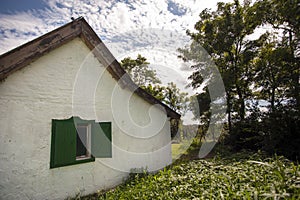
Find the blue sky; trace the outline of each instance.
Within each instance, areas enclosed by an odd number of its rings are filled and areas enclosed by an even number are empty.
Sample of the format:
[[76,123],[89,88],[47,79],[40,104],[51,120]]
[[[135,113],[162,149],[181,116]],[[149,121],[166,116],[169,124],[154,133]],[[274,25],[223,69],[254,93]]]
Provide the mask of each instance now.
[[[4,53],[14,48],[40,36],[71,21],[71,17],[77,18],[83,16],[112,52],[115,57],[119,60],[125,57],[135,57],[139,53],[146,57],[151,64],[151,67],[157,70],[159,77],[164,84],[171,81],[175,82],[180,89],[191,94],[195,92],[185,87],[188,83],[187,77],[191,74],[190,68],[181,60],[177,58],[178,54],[177,49],[189,44],[188,38],[185,33],[187,29],[193,30],[194,25],[198,20],[198,16],[201,11],[206,8],[211,8],[216,6],[217,0],[43,0],[0,0],[0,54]],[[221,0],[225,2],[231,2],[231,0]]]
[[9,14],[13,14],[18,12],[22,12],[34,9],[43,9],[47,7],[47,3],[41,0],[1,0],[0,3],[0,13]]
[[0,0],[0,54],[31,40],[56,28],[70,21],[71,17],[76,17],[83,16],[102,39],[109,40],[119,34],[130,30],[147,28],[166,29],[173,30],[184,33],[186,29],[191,29],[197,20],[197,16],[204,8],[216,5],[217,0],[121,0],[29,0]]

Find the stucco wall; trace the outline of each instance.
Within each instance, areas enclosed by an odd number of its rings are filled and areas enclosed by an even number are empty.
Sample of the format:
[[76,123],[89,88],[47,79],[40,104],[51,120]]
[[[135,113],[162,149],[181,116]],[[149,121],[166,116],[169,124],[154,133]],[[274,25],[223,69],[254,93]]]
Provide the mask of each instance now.
[[[151,105],[127,89],[122,89],[100,63],[94,57],[82,41],[78,38],[42,57],[21,70],[17,71],[0,84],[0,193],[1,199],[60,199],[75,195],[79,193],[83,195],[112,187],[125,179],[130,169],[144,167],[150,171],[157,170],[171,163],[171,151],[169,127],[169,122],[165,114],[161,109]],[[51,119],[66,119],[76,115],[84,119],[92,119],[98,121],[112,121],[113,157],[102,159],[98,158],[93,162],[58,168],[50,169]]]

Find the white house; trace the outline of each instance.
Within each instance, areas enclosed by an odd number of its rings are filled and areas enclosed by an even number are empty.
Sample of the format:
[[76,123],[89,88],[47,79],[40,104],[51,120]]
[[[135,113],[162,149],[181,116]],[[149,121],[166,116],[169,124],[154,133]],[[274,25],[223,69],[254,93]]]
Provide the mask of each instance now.
[[136,168],[143,168],[152,171],[158,170],[171,163],[171,144],[170,119],[179,119],[180,115],[135,85],[103,43],[83,18],[78,19],[0,56],[0,199],[60,199],[93,193],[98,190],[111,188],[122,182],[128,175],[130,170]]

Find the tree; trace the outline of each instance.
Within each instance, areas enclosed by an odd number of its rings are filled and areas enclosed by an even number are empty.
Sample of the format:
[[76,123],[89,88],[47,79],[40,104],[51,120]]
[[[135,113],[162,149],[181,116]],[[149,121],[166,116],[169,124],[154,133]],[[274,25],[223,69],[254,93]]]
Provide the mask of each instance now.
[[149,84],[146,86],[141,86],[141,88],[148,92],[150,94],[157,99],[161,101],[165,101],[164,100],[165,87],[163,86],[157,85],[153,85]]
[[217,11],[213,11],[206,9],[200,13],[200,19],[195,25],[196,32],[186,31],[192,40],[190,47],[185,49],[179,49],[182,58],[187,61],[191,61],[198,64],[191,66],[195,70],[189,78],[192,80],[191,85],[195,88],[203,86],[203,83],[207,82],[202,74],[205,73],[205,67],[210,63],[203,52],[203,48],[205,49],[218,68],[222,76],[225,85],[229,131],[231,130],[233,117],[239,120],[244,120],[246,111],[245,100],[252,95],[250,88],[252,81],[252,69],[250,63],[252,59],[255,55],[256,43],[246,38],[251,34],[252,34],[259,23],[255,21],[250,20],[248,10],[250,7],[249,1],[242,5],[237,0],[232,3],[218,3]]
[[153,96],[167,105],[172,109],[177,112],[181,114],[185,114],[188,108],[188,101],[189,103],[188,93],[182,92],[180,90],[176,85],[175,83],[171,82],[167,84],[167,86],[154,85],[154,86],[150,84],[146,86],[141,86],[142,90],[143,89]]
[[121,65],[130,76],[135,83],[139,86],[145,86],[151,83],[154,84],[156,84],[161,83],[161,82],[157,76],[156,71],[152,69],[149,68],[149,64],[151,64],[147,62],[147,59],[139,54],[138,55],[136,59],[133,59],[129,57],[127,57],[121,60]]
[[171,108],[175,111],[180,113],[181,114],[185,114],[186,112],[187,111],[189,98],[187,97],[188,93],[182,92],[181,92],[179,88],[177,88],[176,84],[172,82],[168,83],[167,87],[165,87],[164,93],[164,97],[163,102],[167,104]]
[[256,92],[256,98],[261,99],[269,100],[271,111],[275,111],[275,106],[280,104],[284,100],[286,99],[286,92],[288,89],[290,72],[289,71],[289,66],[285,61],[286,57],[288,57],[289,53],[288,48],[281,46],[280,47],[274,39],[269,37],[270,34],[266,34],[262,36],[268,35],[268,37],[262,37],[262,45],[258,52],[257,56],[254,60],[253,63],[255,67],[255,75],[254,79],[255,85],[255,89],[259,92]]
[[197,130],[197,134],[201,142],[205,136],[209,126],[211,114],[210,110],[210,106],[211,100],[209,94],[208,88],[206,86],[204,89],[204,92],[190,97],[190,102],[188,106],[189,110],[192,111],[192,112],[194,116],[194,120],[198,120],[199,122],[199,124]]
[[206,86],[204,89],[204,92],[190,97],[189,110],[191,110],[194,116],[194,118],[195,120],[200,119],[204,116],[209,112],[211,100],[209,94],[208,88]]
[[284,57],[280,57],[285,63],[288,67],[289,77],[290,80],[287,86],[291,88],[285,92],[287,98],[292,98],[295,102],[296,108],[300,111],[300,64],[299,66],[300,58],[299,50],[300,38],[300,21],[299,0],[291,0],[287,1],[283,0],[260,0],[254,4],[252,9],[255,10],[256,14],[261,20],[263,24],[271,25],[273,29],[280,32],[280,48],[285,50]]
[[[294,159],[299,159],[299,151],[298,144],[300,140],[299,130],[300,90],[300,61],[299,46],[300,29],[299,0],[258,0],[252,5],[247,0],[241,5],[238,0],[234,0],[234,3],[219,3],[215,12],[207,9],[200,13],[200,19],[195,25],[195,32],[187,31],[192,40],[191,45],[187,48],[179,50],[184,61],[191,61],[193,72],[190,77],[192,88],[202,88],[211,84],[213,79],[210,73],[208,73],[211,63],[207,55],[211,57],[222,76],[226,91],[227,115],[229,130],[229,134],[225,136],[225,142],[235,149],[246,148],[254,150],[262,149],[272,153],[279,153]],[[215,101],[209,103],[209,93],[206,88],[203,93],[193,97],[189,108],[195,111],[195,107],[202,107],[202,112],[194,114],[204,124],[212,123],[216,114],[210,114],[210,108]],[[271,33],[262,34],[258,39],[251,39],[251,35],[256,29],[263,26],[272,27]],[[270,109],[262,112],[258,100],[247,107],[246,102],[257,99],[270,101]],[[203,49],[207,51],[206,55]]]
[[128,57],[121,60],[121,65],[130,76],[135,83],[154,97],[163,102],[175,111],[181,114],[185,114],[187,110],[187,106],[188,100],[187,93],[181,92],[179,88],[177,88],[176,84],[172,82],[165,86],[158,85],[162,82],[157,76],[155,70],[149,69],[149,64],[146,58],[138,54],[137,58],[135,59]]

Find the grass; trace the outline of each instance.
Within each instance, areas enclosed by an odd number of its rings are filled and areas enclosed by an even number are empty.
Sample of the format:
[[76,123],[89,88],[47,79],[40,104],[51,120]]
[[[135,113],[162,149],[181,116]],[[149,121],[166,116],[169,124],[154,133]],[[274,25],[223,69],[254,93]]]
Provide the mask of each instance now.
[[172,144],[172,160],[174,161],[180,158],[180,156],[187,153],[184,144],[180,143],[176,144]]
[[98,199],[300,199],[300,170],[299,165],[295,165],[281,157],[262,159],[258,155],[239,161],[232,159],[224,159],[198,160],[182,163],[160,171],[156,174],[137,174],[129,179],[126,183],[113,189],[113,190],[98,195]]
[[[232,154],[225,150],[225,156],[215,152],[215,156],[209,159],[195,160],[191,160],[197,152],[197,145],[192,144],[190,149],[174,164],[154,174],[131,174],[130,178],[123,184],[111,190],[103,192],[86,197],[82,197],[78,199],[277,199],[300,199],[300,166],[282,157],[275,156],[270,158],[260,153],[250,154],[246,152]],[[174,156],[181,154],[182,147],[180,144],[176,144],[171,147],[175,152]]]

